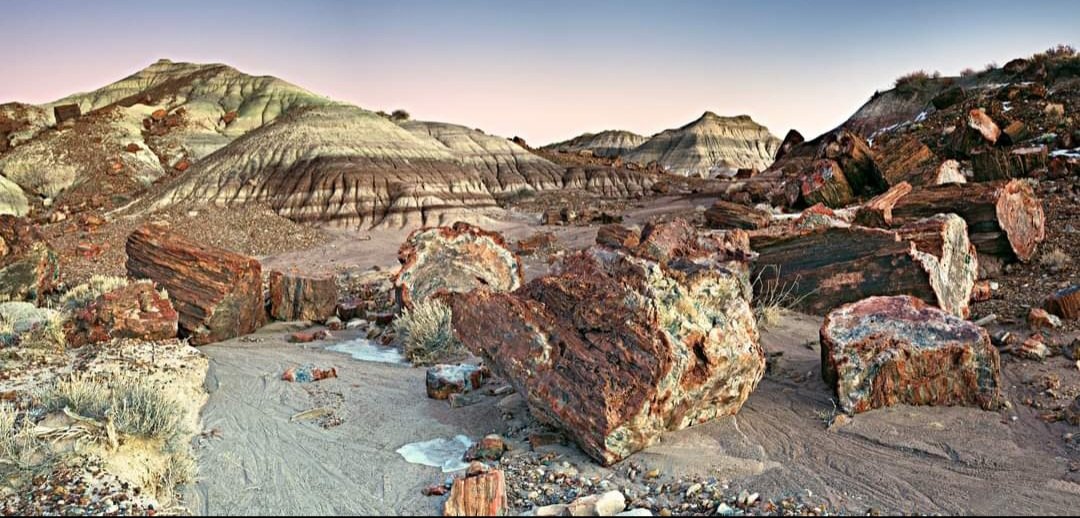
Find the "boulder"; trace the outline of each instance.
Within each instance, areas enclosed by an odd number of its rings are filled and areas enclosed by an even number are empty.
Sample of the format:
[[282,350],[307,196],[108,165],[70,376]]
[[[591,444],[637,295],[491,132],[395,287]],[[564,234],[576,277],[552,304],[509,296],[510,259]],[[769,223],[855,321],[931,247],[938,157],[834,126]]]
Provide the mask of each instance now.
[[983,328],[955,317],[910,296],[872,297],[835,309],[827,316],[820,331],[823,379],[835,390],[840,407],[850,414],[899,404],[918,405],[974,405],[989,410],[999,408],[1002,403],[999,355]]
[[306,275],[273,271],[270,274],[269,288],[270,302],[270,316],[277,320],[307,320],[321,322],[335,315],[338,299],[337,285],[332,275]]
[[842,169],[838,163],[832,160],[824,159],[814,162],[810,171],[800,179],[800,192],[801,198],[806,205],[814,205],[820,203],[832,208],[841,208],[854,202],[855,194]]
[[59,265],[57,255],[43,242],[32,243],[28,248],[14,253],[10,252],[0,261],[0,292],[0,302],[13,301],[28,301],[39,303],[44,295],[54,290],[59,281]]
[[948,143],[948,149],[958,158],[967,158],[972,152],[985,146],[993,146],[1001,135],[1001,130],[993,120],[987,115],[983,109],[971,109],[964,118],[961,126],[953,132]]
[[627,227],[620,224],[609,224],[600,227],[597,231],[596,240],[596,244],[603,245],[615,248],[636,248],[640,243],[640,234],[636,229]]
[[474,462],[470,466],[465,477],[454,479],[449,496],[444,505],[443,516],[504,516],[507,511],[506,482],[503,474],[500,470],[489,468],[478,462]]
[[597,246],[569,255],[552,275],[536,279],[512,294],[483,289],[450,297],[455,331],[462,343],[485,360],[525,398],[534,417],[565,431],[586,453],[607,466],[656,442],[663,431],[680,429],[737,412],[763,375],[765,362],[756,326],[741,279],[726,270],[701,265],[718,261],[667,255],[666,263],[635,255],[628,250]]
[[428,368],[426,375],[426,390],[429,398],[440,400],[446,400],[453,394],[477,390],[489,375],[489,370],[485,367],[466,364],[454,365],[440,364]]
[[870,147],[866,140],[858,134],[845,130],[841,130],[824,135],[818,151],[819,158],[835,161],[840,167],[846,180],[854,194],[858,196],[866,195],[871,196],[885,191],[889,184],[876,163]]
[[57,105],[53,107],[55,121],[58,126],[68,121],[72,121],[79,118],[81,115],[81,110],[79,104],[66,104],[62,105]]
[[712,207],[705,211],[705,218],[710,228],[723,229],[734,229],[754,230],[768,226],[773,216],[767,211],[741,204],[717,200]]
[[157,291],[151,281],[136,281],[115,289],[99,296],[84,307],[76,310],[66,326],[65,333],[69,344],[75,346],[108,341],[117,338],[129,338],[149,341],[164,340],[176,337],[178,332],[178,315],[167,295]]
[[219,341],[253,332],[264,324],[266,315],[263,296],[260,263],[253,258],[206,245],[199,244],[177,234],[164,225],[151,223],[138,228],[129,237],[126,244],[128,273],[130,277],[149,279],[166,288],[179,315],[179,326],[183,335],[189,337],[193,346]]
[[402,265],[394,281],[397,302],[400,308],[412,307],[413,303],[440,292],[467,292],[481,286],[485,286],[498,291],[512,291],[522,285],[522,265],[519,257],[510,250],[501,235],[459,222],[450,227],[439,227],[416,230],[408,237],[399,250],[399,260]]

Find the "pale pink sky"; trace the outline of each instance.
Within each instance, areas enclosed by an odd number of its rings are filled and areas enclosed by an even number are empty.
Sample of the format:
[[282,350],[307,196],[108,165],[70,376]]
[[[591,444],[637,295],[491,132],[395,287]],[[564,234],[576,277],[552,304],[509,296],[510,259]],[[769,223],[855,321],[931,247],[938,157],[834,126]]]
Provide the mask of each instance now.
[[0,101],[47,102],[76,91],[90,90],[121,78],[163,57],[176,61],[223,62],[249,73],[274,75],[324,95],[375,110],[406,109],[419,119],[459,123],[508,137],[518,135],[537,145],[565,139],[586,131],[626,129],[647,135],[689,122],[708,110],[724,115],[748,114],[780,136],[793,126],[810,138],[842,122],[877,90],[889,88],[894,77],[918,68],[949,73],[1030,54],[1062,41],[1076,43],[1080,32],[1080,5],[1066,1],[1018,2],[901,2],[891,5],[856,2],[563,2],[343,2],[232,2],[227,6],[205,3],[45,1],[6,3],[0,29],[7,43],[0,69]]

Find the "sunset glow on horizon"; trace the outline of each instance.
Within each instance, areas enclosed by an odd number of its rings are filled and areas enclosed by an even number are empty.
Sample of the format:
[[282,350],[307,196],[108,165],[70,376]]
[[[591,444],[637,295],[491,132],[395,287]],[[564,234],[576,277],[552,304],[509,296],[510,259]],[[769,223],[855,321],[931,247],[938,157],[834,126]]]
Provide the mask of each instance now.
[[197,0],[180,3],[43,1],[7,3],[0,31],[8,37],[8,57],[0,62],[0,101],[42,103],[114,82],[162,58],[178,61],[225,63],[252,75],[273,75],[316,93],[373,110],[407,109],[416,119],[458,123],[503,136],[521,136],[531,144],[540,145],[606,129],[624,129],[647,135],[691,122],[707,110],[723,115],[748,114],[780,137],[792,127],[810,138],[841,123],[876,91],[890,88],[895,77],[919,68],[954,76],[963,69],[1030,55],[1059,43],[1080,43],[1080,6],[1071,2],[896,2],[867,9],[861,2],[613,2],[520,1],[511,3],[414,1],[214,2]]

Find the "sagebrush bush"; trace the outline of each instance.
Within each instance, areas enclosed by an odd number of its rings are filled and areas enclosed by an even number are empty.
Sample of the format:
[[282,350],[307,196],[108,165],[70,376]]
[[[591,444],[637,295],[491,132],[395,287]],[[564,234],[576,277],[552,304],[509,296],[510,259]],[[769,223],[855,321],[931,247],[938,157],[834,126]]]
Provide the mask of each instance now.
[[63,330],[64,318],[63,314],[52,309],[36,307],[32,304],[23,302],[0,303],[0,346],[11,346],[17,344],[23,348],[46,349],[62,349],[66,344],[65,334]]
[[925,89],[929,84],[931,80],[940,78],[941,74],[938,72],[929,73],[923,70],[918,70],[904,75],[896,79],[894,85],[898,92],[906,94],[914,93]]
[[47,411],[59,411],[67,408],[78,415],[103,421],[111,417],[118,432],[132,436],[170,440],[182,432],[183,408],[145,377],[121,376],[109,381],[90,375],[74,375],[67,379],[57,381],[39,394],[40,405]]
[[394,322],[394,328],[403,345],[404,355],[415,364],[428,364],[462,355],[464,351],[463,346],[454,334],[452,326],[452,311],[447,305],[439,301],[429,299],[415,304],[412,309],[406,309]]
[[78,285],[67,292],[61,297],[61,306],[70,311],[85,307],[91,302],[103,294],[128,285],[128,280],[121,277],[95,275],[86,283]]
[[0,466],[7,465],[18,467],[28,467],[33,465],[36,454],[42,451],[42,445],[35,436],[32,423],[25,420],[19,423],[17,411],[8,403],[0,403]]

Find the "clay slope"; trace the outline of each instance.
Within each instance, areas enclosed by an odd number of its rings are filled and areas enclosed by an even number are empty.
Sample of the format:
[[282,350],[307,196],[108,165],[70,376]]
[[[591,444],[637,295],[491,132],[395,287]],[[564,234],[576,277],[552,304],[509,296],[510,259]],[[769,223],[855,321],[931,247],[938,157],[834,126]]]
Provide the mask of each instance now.
[[742,168],[755,168],[761,171],[770,165],[781,141],[769,132],[767,128],[756,123],[748,116],[722,117],[707,111],[697,120],[683,127],[662,132],[654,136],[640,146],[624,155],[624,159],[643,165],[656,161],[671,173],[686,176],[713,177],[723,175],[729,175]]
[[[223,147],[236,138],[271,121],[294,108],[325,105],[333,102],[273,77],[250,76],[225,65],[178,63],[162,60],[130,76],[92,92],[75,94],[41,106],[12,103],[0,105],[0,176],[7,179],[0,182],[0,213],[25,214],[32,200],[40,199],[50,206],[54,202],[63,209],[79,210],[123,203],[158,180]],[[57,125],[54,108],[76,105],[81,116]]]
[[621,191],[647,189],[650,182],[599,173],[582,177],[531,153],[505,139],[456,125],[415,121],[398,124],[366,110],[346,105],[330,105],[295,111],[262,128],[252,132],[200,162],[153,203],[158,208],[187,204],[239,205],[264,202],[280,214],[296,221],[325,223],[336,226],[403,226],[445,224],[478,210],[496,208],[498,200],[526,192],[578,187],[603,194],[615,182]]
[[608,130],[597,133],[587,133],[565,141],[544,146],[544,149],[564,153],[574,153],[591,152],[593,156],[613,158],[628,153],[648,140],[646,137],[625,130]]

